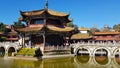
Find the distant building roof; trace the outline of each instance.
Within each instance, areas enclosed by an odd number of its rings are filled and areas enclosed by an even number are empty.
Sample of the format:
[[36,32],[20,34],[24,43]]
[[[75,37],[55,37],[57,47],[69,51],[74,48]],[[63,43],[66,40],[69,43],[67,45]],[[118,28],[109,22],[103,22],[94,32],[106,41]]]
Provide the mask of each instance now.
[[72,35],[71,39],[89,39],[93,37],[88,34],[79,34],[81,33]]
[[83,30],[81,31],[86,30],[90,30],[90,28],[86,28],[82,27],[84,28],[80,28],[77,30]]
[[111,35],[116,34],[120,34],[120,32],[115,32],[111,31],[109,32],[95,32],[91,34],[96,35],[108,35],[113,34]]

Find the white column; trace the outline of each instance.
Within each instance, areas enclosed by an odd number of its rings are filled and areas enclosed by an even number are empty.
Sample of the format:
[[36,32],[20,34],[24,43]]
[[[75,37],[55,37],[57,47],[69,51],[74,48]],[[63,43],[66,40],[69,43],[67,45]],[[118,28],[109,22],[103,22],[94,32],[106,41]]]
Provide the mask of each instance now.
[[29,47],[31,47],[32,46],[31,37],[30,35],[29,40]]

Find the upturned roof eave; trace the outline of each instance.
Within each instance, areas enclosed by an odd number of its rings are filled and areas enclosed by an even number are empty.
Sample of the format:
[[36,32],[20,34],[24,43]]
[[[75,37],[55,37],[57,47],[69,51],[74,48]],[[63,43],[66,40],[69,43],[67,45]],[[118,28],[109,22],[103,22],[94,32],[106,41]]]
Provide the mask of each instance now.
[[39,10],[27,11],[23,12],[25,11],[20,11],[20,14],[23,16],[21,17],[28,16],[40,15],[46,12],[49,14],[54,16],[67,17],[69,16],[69,14],[61,12],[59,12],[49,9],[45,10],[47,9],[43,9]]

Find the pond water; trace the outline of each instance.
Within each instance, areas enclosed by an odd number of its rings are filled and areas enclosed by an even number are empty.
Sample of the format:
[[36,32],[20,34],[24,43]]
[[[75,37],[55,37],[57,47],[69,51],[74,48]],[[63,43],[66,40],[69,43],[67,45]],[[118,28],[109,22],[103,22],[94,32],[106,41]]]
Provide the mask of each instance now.
[[57,58],[45,59],[37,61],[23,60],[16,60],[5,58],[0,58],[0,68],[120,68],[120,58],[118,57],[114,58],[110,58],[105,56],[101,56],[91,57],[85,55],[83,56],[67,57],[61,58]]

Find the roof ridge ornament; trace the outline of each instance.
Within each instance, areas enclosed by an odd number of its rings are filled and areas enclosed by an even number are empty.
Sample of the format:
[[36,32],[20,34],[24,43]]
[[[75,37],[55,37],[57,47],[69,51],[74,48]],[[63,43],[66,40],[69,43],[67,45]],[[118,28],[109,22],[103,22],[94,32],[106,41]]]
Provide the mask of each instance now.
[[43,8],[48,9],[48,0],[46,0],[45,7]]

